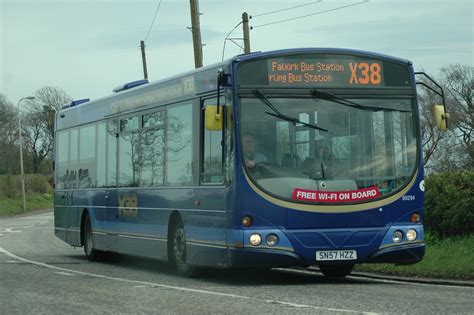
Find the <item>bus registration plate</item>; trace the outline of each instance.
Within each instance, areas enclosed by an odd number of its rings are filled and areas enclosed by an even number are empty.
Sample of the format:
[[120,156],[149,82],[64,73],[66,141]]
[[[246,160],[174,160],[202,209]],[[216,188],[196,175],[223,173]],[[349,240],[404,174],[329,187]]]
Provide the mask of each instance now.
[[357,258],[357,254],[356,250],[335,250],[333,251],[316,251],[316,261],[324,261],[343,260],[356,260]]

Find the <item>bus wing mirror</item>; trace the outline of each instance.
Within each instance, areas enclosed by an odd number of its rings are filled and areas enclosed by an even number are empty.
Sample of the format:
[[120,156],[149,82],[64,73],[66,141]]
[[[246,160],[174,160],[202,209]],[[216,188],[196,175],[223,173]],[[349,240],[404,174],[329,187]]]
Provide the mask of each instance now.
[[222,114],[223,112],[223,106],[213,105],[207,105],[205,108],[205,126],[207,130],[212,131],[217,131],[222,130],[223,122]]
[[433,109],[434,113],[434,117],[436,124],[437,128],[442,131],[446,130],[447,128],[447,119],[449,118],[449,114],[445,112],[445,108],[444,105],[434,105]]
[[221,86],[223,86],[225,82],[225,73],[223,69],[221,68],[219,68],[217,72],[217,86],[218,90]]

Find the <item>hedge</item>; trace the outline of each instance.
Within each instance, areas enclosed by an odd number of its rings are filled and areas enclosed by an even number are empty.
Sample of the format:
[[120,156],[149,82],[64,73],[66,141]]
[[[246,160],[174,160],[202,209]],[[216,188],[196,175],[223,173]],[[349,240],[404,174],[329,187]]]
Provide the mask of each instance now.
[[[0,194],[12,199],[17,196],[21,195],[21,179],[20,175],[2,175],[0,178]],[[43,175],[39,174],[25,174],[25,189],[26,193],[30,192],[45,193],[52,193],[52,188],[48,181],[47,177]]]
[[463,172],[445,173],[431,175],[425,178],[425,185],[426,189],[425,200],[425,226],[428,232],[440,237],[453,236],[461,236],[474,234],[474,172],[462,171]]

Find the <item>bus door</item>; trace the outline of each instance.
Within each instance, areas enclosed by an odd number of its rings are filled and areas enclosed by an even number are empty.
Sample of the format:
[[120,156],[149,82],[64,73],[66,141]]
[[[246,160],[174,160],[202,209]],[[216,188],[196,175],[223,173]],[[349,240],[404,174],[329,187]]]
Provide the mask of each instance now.
[[[106,162],[106,188],[104,196],[105,207],[102,218],[102,231],[112,235],[117,234],[116,221],[118,212],[117,182],[117,150],[118,128],[116,119],[107,120],[106,151],[105,156],[107,157]],[[113,250],[112,245],[115,242],[109,242],[106,246],[111,250]]]
[[108,212],[111,216],[113,232],[117,234],[117,240],[114,244],[120,247],[114,250],[129,254],[139,254],[133,251],[138,249],[134,244],[138,240],[130,236],[137,236],[143,233],[140,228],[138,220],[138,188],[140,185],[140,179],[141,167],[140,158],[142,153],[141,144],[141,115],[136,114],[119,118],[118,123],[118,133],[116,149],[117,154],[116,157],[116,184],[117,188],[108,190]]
[[[197,192],[198,206],[192,216],[192,225],[186,237],[197,242],[188,248],[191,256],[195,259],[194,263],[204,265],[220,265],[224,266],[227,262],[226,257],[227,235],[226,196],[228,189],[231,171],[229,167],[231,152],[231,111],[230,102],[223,97],[219,100],[220,107],[219,111],[222,118],[219,123],[213,127],[205,122],[216,114],[209,114],[217,110],[217,97],[203,99],[200,107],[202,115],[194,115],[201,118],[194,132],[200,135],[200,150],[195,153],[199,154],[201,163],[200,167],[199,188]],[[201,253],[195,255],[192,253]]]

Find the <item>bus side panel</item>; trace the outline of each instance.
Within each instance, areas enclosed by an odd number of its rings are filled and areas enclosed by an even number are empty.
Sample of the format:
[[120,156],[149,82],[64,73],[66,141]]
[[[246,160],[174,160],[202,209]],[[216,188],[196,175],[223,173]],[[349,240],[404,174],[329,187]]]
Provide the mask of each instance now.
[[[148,189],[120,188],[114,193],[110,193],[107,205],[106,213],[115,214],[111,216],[106,214],[97,215],[101,212],[100,208],[95,214],[95,229],[101,232],[94,237],[98,242],[98,248],[130,255],[166,260],[168,259],[168,230],[171,216],[173,212],[178,213],[184,225],[188,252],[188,263],[193,265],[210,266],[226,266],[227,261],[226,232],[225,189],[212,187],[202,188],[174,188],[152,188]],[[99,221],[100,217],[104,221]]]
[[196,198],[193,211],[184,211],[183,216],[187,245],[187,262],[192,265],[222,267],[227,267],[227,243],[226,239],[227,217],[225,208],[227,189],[223,187],[203,187],[194,189],[193,194]]
[[68,243],[68,232],[69,224],[67,208],[67,191],[54,191],[54,218],[55,236],[67,243]]
[[80,221],[80,215],[82,214],[83,206],[84,205],[81,201],[82,197],[81,195],[85,194],[85,191],[80,191],[70,191],[69,194],[68,208],[69,224],[69,243],[74,246],[81,246],[80,235],[80,228],[81,230]]
[[105,190],[93,189],[89,190],[78,190],[73,192],[71,200],[70,215],[69,215],[71,234],[71,241],[74,246],[81,246],[81,239],[82,219],[85,211],[87,211],[94,231],[94,246],[98,249],[104,249],[100,242],[96,241],[96,236],[95,232],[97,228],[97,214],[100,214],[105,206]]

